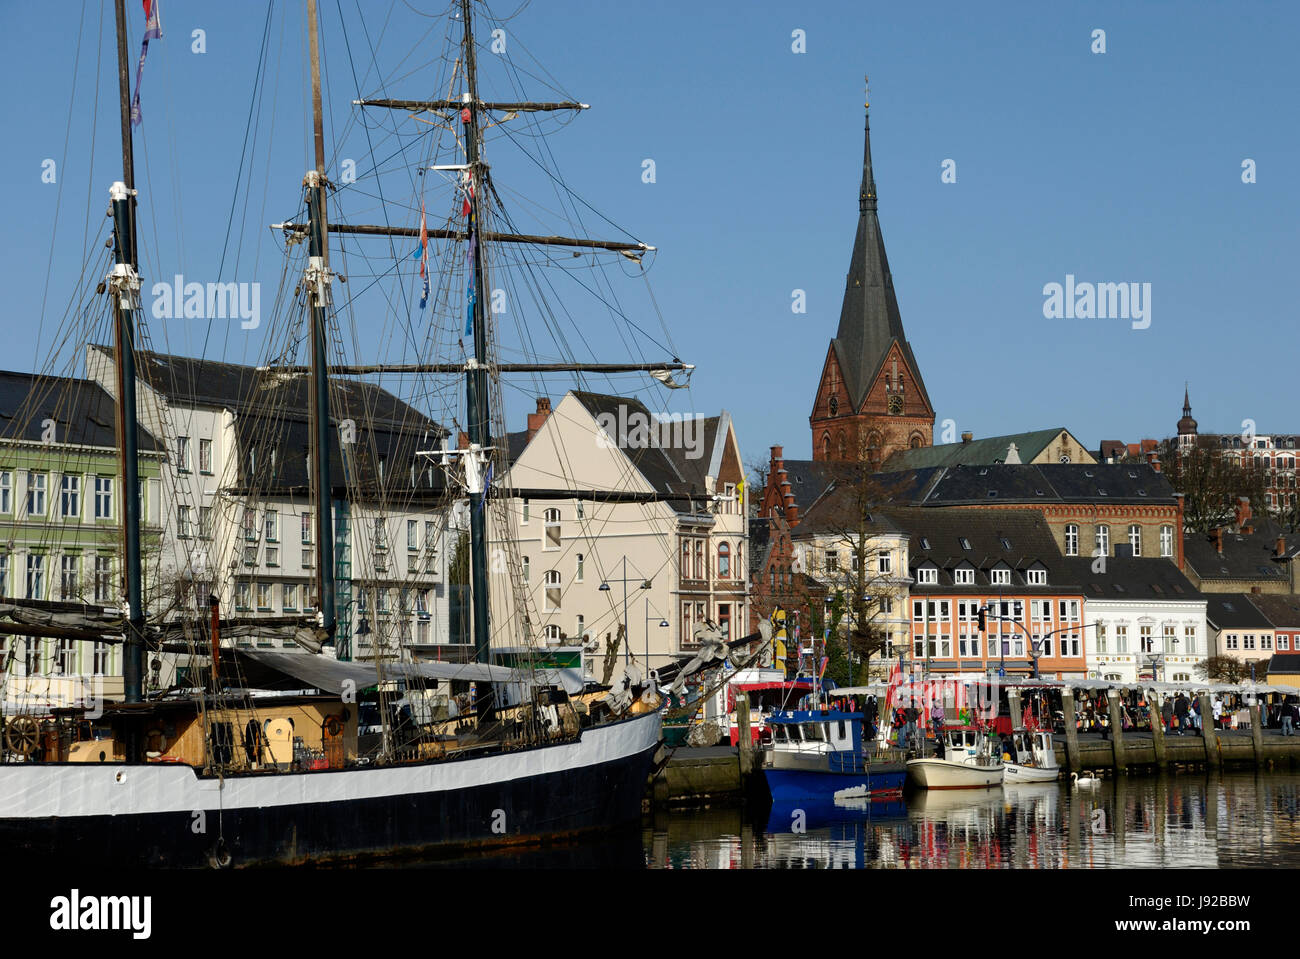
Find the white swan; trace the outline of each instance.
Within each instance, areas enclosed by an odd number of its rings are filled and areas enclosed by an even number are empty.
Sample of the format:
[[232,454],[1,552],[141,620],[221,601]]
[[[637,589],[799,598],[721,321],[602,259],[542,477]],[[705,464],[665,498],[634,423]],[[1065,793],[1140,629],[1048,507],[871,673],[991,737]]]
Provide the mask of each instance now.
[[1102,780],[1089,776],[1082,778],[1079,777],[1078,773],[1071,773],[1072,787],[1077,788],[1081,787],[1090,788],[1098,786]]

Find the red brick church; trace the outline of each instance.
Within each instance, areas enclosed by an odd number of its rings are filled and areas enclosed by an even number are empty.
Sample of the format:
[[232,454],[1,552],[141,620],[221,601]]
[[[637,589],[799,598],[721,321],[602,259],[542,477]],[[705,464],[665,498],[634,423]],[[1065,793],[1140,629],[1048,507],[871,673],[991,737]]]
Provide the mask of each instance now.
[[855,461],[879,465],[898,449],[932,446],[935,414],[918,365],[905,335],[877,213],[877,194],[873,175],[868,117],[865,134],[863,174],[859,198],[859,218],[837,334],[829,346],[810,419],[814,460],[821,461]]

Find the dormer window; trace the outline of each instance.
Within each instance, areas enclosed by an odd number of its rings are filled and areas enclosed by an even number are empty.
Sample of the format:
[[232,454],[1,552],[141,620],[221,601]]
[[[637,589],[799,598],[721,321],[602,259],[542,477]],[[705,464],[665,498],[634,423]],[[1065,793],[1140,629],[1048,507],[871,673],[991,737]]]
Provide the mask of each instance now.
[[922,567],[917,570],[917,580],[918,584],[935,585],[938,581],[938,570],[934,567]]
[[1027,571],[1027,581],[1028,585],[1041,586],[1047,585],[1047,570],[1040,568],[1036,569],[1031,569]]
[[990,582],[994,585],[1011,585],[1011,573],[1009,568],[997,568],[990,571]]
[[962,567],[954,570],[954,580],[957,585],[973,585],[975,581],[974,573],[974,569],[970,567]]

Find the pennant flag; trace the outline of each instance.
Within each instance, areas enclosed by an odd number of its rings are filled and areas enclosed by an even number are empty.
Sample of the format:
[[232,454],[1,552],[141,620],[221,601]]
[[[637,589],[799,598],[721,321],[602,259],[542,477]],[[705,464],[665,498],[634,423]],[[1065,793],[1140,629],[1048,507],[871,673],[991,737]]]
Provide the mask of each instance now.
[[744,510],[744,481],[742,477],[736,487],[736,496],[738,507],[738,511],[743,514]]
[[422,203],[421,214],[421,222],[419,244],[413,254],[413,258],[421,259],[420,274],[423,280],[422,294],[419,304],[421,310],[426,308],[429,292],[428,249],[428,240],[425,210]]
[[143,0],[143,5],[146,22],[146,30],[143,38],[141,55],[138,63],[134,95],[131,106],[131,126],[138,126],[142,120],[142,114],[140,104],[140,89],[143,69],[147,53],[148,44],[150,39],[160,39],[162,35],[160,21],[159,0]]

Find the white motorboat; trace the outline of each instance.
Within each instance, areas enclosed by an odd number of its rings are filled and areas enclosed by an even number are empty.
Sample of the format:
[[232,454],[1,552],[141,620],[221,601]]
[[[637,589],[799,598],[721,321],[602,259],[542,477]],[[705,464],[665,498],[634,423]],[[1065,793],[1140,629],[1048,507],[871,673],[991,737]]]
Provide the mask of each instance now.
[[908,774],[922,789],[977,789],[1000,785],[1004,778],[1004,768],[1001,758],[990,747],[988,735],[978,728],[967,726],[953,726],[943,728],[940,742],[943,748],[941,756],[909,760],[907,764]]
[[1014,752],[1009,762],[1004,755],[1005,783],[1014,784],[1050,783],[1059,780],[1060,768],[1057,762],[1051,731],[1018,729],[1011,734]]

